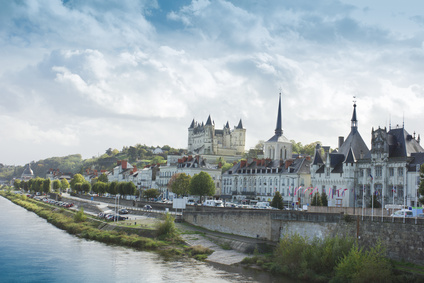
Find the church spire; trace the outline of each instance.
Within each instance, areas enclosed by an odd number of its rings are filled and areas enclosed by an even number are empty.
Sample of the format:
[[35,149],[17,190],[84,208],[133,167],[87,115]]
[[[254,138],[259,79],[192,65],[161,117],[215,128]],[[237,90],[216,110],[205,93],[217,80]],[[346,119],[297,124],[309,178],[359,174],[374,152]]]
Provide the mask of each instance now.
[[282,123],[281,106],[281,93],[280,91],[279,98],[279,104],[278,111],[277,122],[275,131],[275,135],[280,136],[282,136],[283,132],[282,127]]
[[353,100],[354,104],[353,106],[354,108],[353,113],[351,121],[351,130],[352,132],[356,132],[357,130],[358,122],[356,116],[356,98],[354,95],[354,102]]

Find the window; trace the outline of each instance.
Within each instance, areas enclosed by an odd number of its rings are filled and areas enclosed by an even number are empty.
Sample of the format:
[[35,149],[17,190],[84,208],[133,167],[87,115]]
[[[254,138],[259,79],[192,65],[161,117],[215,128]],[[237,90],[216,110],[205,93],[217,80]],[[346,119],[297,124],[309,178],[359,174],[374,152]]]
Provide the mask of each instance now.
[[376,177],[381,177],[382,175],[382,166],[377,166],[376,165],[375,170]]
[[389,176],[392,177],[394,176],[394,168],[389,168]]
[[403,168],[398,168],[398,176],[402,177],[403,175]]
[[361,176],[359,177],[363,177],[364,175],[364,170],[360,169],[359,175]]

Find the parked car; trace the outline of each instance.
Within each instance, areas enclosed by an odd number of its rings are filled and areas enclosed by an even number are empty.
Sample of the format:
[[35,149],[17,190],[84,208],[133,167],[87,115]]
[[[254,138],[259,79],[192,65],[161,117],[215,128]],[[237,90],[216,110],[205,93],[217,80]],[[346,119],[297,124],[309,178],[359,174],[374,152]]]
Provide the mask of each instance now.
[[391,214],[391,217],[413,217],[413,214],[411,210],[403,209],[396,211],[395,213]]
[[121,209],[117,212],[120,214],[127,214],[130,212],[126,209]]
[[144,205],[143,209],[148,210],[152,210],[152,206],[150,205]]

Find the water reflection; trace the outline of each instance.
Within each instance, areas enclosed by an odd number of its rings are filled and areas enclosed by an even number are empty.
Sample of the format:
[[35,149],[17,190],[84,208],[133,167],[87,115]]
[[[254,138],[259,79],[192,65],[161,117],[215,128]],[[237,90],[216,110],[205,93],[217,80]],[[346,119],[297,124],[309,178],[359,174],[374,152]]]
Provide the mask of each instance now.
[[0,198],[0,222],[3,226],[0,230],[0,282],[20,282],[24,281],[41,282],[170,282],[282,282],[281,279],[277,279],[265,274],[246,270],[240,267],[226,266],[215,264],[210,264],[189,259],[173,261],[165,261],[157,253],[142,252],[120,247],[107,245],[93,241],[89,241],[72,236],[48,223],[43,219],[1,197]]

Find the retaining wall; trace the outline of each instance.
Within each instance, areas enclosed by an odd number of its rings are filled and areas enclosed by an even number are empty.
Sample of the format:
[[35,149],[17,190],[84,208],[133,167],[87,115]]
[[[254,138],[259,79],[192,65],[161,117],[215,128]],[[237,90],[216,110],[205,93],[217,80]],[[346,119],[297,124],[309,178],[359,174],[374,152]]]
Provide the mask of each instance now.
[[285,234],[296,233],[310,239],[317,237],[322,239],[330,237],[348,237],[357,238],[360,246],[367,248],[375,246],[379,241],[385,246],[389,257],[396,260],[403,260],[420,264],[424,264],[424,219],[406,218],[378,217],[346,215],[346,214],[300,212],[292,211],[273,212],[269,211],[245,211],[218,210],[203,212],[184,212],[184,221],[215,231],[245,236],[253,238],[260,238],[271,241],[276,242]]

